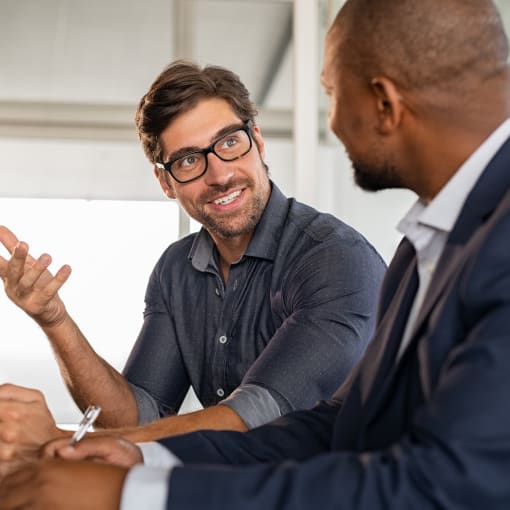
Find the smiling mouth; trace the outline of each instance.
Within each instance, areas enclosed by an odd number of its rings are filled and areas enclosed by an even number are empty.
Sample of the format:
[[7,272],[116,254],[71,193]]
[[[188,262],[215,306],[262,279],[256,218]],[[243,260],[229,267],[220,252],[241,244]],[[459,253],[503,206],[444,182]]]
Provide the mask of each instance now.
[[225,196],[213,201],[214,204],[219,205],[226,205],[232,202],[241,194],[241,190],[239,190],[231,193]]

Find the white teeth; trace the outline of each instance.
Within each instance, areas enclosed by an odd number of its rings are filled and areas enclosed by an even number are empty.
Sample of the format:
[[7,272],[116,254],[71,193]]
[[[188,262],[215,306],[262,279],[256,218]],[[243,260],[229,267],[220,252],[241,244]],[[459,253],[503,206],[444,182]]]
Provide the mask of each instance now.
[[228,195],[214,201],[215,204],[219,205],[223,205],[227,204],[231,202],[238,197],[241,193],[241,191],[236,191]]

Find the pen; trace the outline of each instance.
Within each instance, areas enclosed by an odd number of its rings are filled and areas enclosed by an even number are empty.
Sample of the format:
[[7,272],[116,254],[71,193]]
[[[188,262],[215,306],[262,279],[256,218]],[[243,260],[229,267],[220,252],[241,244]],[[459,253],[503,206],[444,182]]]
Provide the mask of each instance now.
[[94,422],[98,416],[101,410],[100,406],[90,405],[86,410],[79,424],[78,423],[78,428],[73,435],[70,440],[70,444],[72,445],[81,440],[87,431],[87,430]]

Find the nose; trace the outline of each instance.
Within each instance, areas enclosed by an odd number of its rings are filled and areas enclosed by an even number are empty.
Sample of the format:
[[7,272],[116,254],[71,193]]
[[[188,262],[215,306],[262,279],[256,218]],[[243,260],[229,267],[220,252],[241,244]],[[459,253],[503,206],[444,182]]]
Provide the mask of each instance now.
[[216,185],[223,185],[229,182],[234,174],[234,167],[231,163],[225,162],[218,158],[214,153],[210,152],[207,156],[208,160],[208,167],[204,176],[206,184],[211,186]]

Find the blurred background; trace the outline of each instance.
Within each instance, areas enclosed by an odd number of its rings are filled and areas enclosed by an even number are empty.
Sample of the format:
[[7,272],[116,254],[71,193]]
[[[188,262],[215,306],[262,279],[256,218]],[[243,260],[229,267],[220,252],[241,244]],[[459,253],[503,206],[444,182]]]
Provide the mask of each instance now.
[[[400,237],[394,226],[415,199],[412,193],[400,190],[369,194],[354,187],[350,165],[339,142],[327,130],[327,102],[319,82],[325,33],[343,0],[69,0],[0,0],[0,221],[28,243],[34,256],[46,251],[53,256],[53,270],[68,262],[74,271],[61,293],[70,311],[98,353],[121,370],[141,325],[145,287],[152,268],[166,246],[197,227],[163,195],[137,140],[133,120],[136,105],[160,71],[173,59],[186,58],[205,64],[223,65],[237,72],[259,106],[259,122],[266,144],[267,160],[273,181],[286,193],[343,219],[361,231],[389,261]],[[0,383],[8,382],[42,389],[58,422],[73,423],[80,417],[62,382],[52,352],[42,332],[0,292]],[[506,24],[510,23],[510,1],[498,0]],[[185,409],[196,406],[191,395]]]

